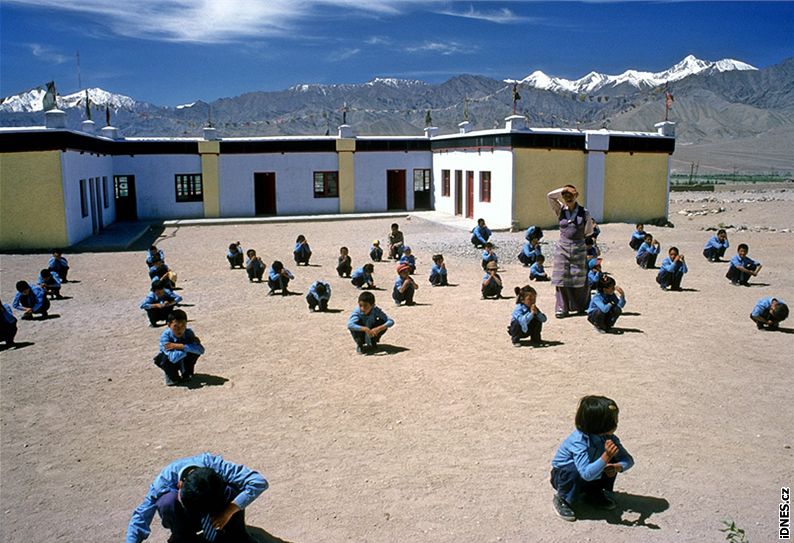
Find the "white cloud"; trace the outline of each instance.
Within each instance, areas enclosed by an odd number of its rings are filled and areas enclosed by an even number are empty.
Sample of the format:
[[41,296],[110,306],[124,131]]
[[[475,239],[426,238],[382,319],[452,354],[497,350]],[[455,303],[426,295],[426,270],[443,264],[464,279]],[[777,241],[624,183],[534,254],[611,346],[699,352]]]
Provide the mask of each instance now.
[[277,36],[297,37],[294,31],[302,21],[318,17],[331,10],[351,11],[378,16],[396,15],[407,7],[420,5],[421,0],[292,0],[139,0],[132,1],[106,0],[82,0],[78,2],[65,2],[61,0],[4,0],[4,3],[21,5],[31,8],[40,8],[49,12],[68,11],[85,14],[119,35],[136,38],[178,42],[211,43],[236,41],[253,38],[265,38]]
[[437,41],[425,41],[424,43],[405,47],[405,51],[411,53],[435,53],[443,55],[449,55],[461,53],[470,53],[476,50],[478,48],[475,46],[454,41],[441,42]]
[[356,48],[352,49],[343,49],[332,52],[328,57],[328,60],[332,62],[338,62],[346,60],[360,53],[362,49]]
[[36,43],[27,44],[30,49],[32,54],[36,57],[55,64],[62,64],[70,61],[71,57],[59,53],[54,49],[47,46]]
[[507,8],[503,8],[492,11],[482,11],[476,10],[471,5],[467,11],[457,11],[450,9],[437,11],[437,13],[449,16],[481,20],[499,24],[506,24],[532,22],[534,21],[538,22],[543,19],[521,16],[517,15]]

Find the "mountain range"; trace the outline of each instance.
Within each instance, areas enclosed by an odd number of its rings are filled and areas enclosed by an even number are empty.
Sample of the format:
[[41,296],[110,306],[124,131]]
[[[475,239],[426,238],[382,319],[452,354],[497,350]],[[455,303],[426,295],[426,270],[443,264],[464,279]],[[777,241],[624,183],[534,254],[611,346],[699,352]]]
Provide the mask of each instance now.
[[[498,80],[476,75],[460,75],[436,86],[419,80],[376,78],[364,84],[300,84],[281,91],[253,92],[209,102],[199,101],[174,107],[158,106],[95,88],[57,97],[60,108],[67,112],[68,126],[77,130],[85,116],[85,99],[87,93],[97,125],[103,125],[106,106],[112,112],[112,123],[125,136],[201,136],[201,128],[211,121],[222,137],[247,136],[335,134],[345,105],[347,121],[359,135],[422,134],[428,110],[440,133],[458,132],[458,124],[467,116],[473,130],[504,126],[504,118],[512,113],[512,90],[515,83],[521,97],[517,108],[533,127],[611,128],[616,130],[653,131],[653,125],[664,118],[666,90],[675,97],[668,118],[677,123],[677,149],[673,159],[674,169],[689,171],[690,163],[697,163],[702,171],[794,171],[794,57],[760,70],[740,61],[727,59],[711,62],[688,56],[669,69],[656,73],[632,70],[616,75],[593,72],[573,81],[535,71],[522,80]],[[43,125],[42,103],[44,92],[43,86],[0,100],[0,126]]]

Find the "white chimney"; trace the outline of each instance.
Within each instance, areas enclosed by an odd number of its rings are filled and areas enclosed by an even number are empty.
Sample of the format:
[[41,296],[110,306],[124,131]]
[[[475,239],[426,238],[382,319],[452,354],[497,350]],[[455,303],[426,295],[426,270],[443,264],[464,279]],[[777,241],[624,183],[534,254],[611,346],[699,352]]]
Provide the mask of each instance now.
[[657,133],[661,135],[671,137],[675,137],[675,125],[676,123],[668,121],[662,121],[664,122],[657,123],[653,126],[657,129]]
[[51,129],[66,129],[66,121],[67,115],[64,111],[57,109],[52,109],[45,112],[45,124],[46,128]]
[[218,140],[219,138],[217,134],[217,131],[214,127],[208,126],[203,128],[203,136],[204,140],[211,141]]
[[471,131],[471,125],[469,121],[464,121],[458,124],[460,134],[465,134]]
[[116,140],[114,139],[119,139],[118,128],[111,126],[106,126],[101,129],[102,136],[111,139]]
[[426,127],[424,130],[425,135],[427,138],[431,138],[437,136],[438,132],[438,128],[436,127]]
[[88,119],[88,120],[83,121],[81,124],[81,131],[85,133],[93,134],[95,132],[96,124],[93,120]]
[[518,115],[511,115],[505,119],[506,123],[506,129],[509,131],[517,131],[526,129],[526,120],[524,116]]
[[354,137],[352,127],[347,124],[343,124],[338,127],[338,138],[343,139],[348,139]]

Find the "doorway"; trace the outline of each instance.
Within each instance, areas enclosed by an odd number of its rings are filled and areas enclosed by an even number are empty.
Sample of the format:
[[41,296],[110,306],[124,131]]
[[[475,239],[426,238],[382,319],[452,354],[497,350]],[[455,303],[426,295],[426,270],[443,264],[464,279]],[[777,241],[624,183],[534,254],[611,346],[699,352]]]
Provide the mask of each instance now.
[[466,217],[472,219],[473,219],[474,215],[474,171],[466,171]]
[[137,221],[137,209],[135,185],[135,177],[131,175],[114,176],[114,194],[116,210],[116,221]]
[[387,210],[406,210],[406,195],[405,190],[406,170],[387,170]]
[[264,215],[277,215],[276,200],[276,182],[275,172],[258,172],[254,174],[254,187],[255,215],[259,216]]
[[462,215],[463,211],[462,209],[463,205],[463,172],[459,170],[455,170],[455,215]]

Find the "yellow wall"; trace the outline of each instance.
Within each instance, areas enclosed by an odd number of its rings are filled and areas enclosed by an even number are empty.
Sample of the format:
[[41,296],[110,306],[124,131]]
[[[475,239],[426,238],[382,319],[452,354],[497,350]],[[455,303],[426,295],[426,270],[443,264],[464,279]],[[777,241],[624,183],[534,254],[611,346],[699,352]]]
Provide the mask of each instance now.
[[355,211],[355,202],[354,198],[355,190],[355,168],[354,163],[355,139],[338,139],[336,143],[336,148],[338,155],[339,211],[341,213],[351,213]]
[[69,245],[67,232],[60,151],[50,151],[10,153],[0,153],[0,249],[27,249],[57,247],[64,247]]
[[208,218],[220,217],[219,157],[220,149],[220,145],[218,141],[198,141],[198,148],[201,159],[202,178],[204,201],[203,200],[204,212],[204,216]]
[[605,165],[604,211],[604,222],[643,222],[666,217],[667,199],[668,154],[662,153],[622,153],[611,152],[606,154]]
[[585,170],[586,156],[582,151],[551,149],[519,149],[513,149],[515,186],[514,197],[514,220],[518,222],[518,227],[525,228],[532,225],[548,228],[560,225],[547,202],[546,193],[567,184],[576,186],[580,194],[578,201],[583,204],[585,200]]

